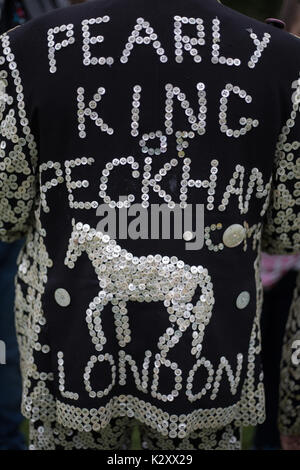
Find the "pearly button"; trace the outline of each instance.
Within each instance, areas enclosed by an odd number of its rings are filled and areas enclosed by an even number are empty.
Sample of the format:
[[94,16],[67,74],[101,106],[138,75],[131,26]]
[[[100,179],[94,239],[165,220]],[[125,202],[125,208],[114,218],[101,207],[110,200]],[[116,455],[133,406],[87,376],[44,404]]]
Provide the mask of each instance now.
[[183,233],[183,237],[185,241],[190,241],[194,238],[194,234],[192,232],[188,231],[187,231]]
[[223,235],[223,242],[225,246],[232,248],[238,246],[244,240],[245,236],[245,230],[243,226],[239,224],[233,224],[226,229]]
[[57,303],[59,305],[63,307],[67,307],[71,302],[71,299],[69,294],[68,291],[62,288],[57,288],[59,289],[56,289],[54,296]]
[[248,291],[242,291],[237,298],[236,303],[237,308],[240,309],[244,309],[249,303],[250,299],[250,295]]

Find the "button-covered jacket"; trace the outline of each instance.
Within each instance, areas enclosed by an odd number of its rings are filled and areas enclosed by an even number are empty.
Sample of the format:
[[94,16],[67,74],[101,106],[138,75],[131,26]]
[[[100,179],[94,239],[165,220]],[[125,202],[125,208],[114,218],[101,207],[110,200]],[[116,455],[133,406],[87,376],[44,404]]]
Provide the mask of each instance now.
[[152,0],[98,0],[50,13],[2,36],[0,59],[0,239],[9,242],[26,235],[26,243],[19,257],[16,284],[16,320],[22,359],[23,387],[23,412],[28,418],[55,421],[81,431],[100,430],[115,416],[132,416],[166,436],[182,438],[198,428],[220,428],[230,422],[245,425],[261,423],[265,418],[263,375],[260,358],[261,342],[259,321],[262,303],[260,257],[262,249],[272,254],[300,253],[299,211],[300,85],[300,41],[283,31],[241,15],[213,0]]

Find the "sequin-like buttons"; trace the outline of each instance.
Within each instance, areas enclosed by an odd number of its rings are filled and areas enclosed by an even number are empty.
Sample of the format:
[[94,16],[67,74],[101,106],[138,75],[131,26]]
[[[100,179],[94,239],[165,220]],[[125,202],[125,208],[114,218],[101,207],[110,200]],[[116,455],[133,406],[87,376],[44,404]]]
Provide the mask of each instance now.
[[59,305],[62,307],[67,307],[71,302],[71,298],[67,290],[66,290],[62,288],[57,288],[59,289],[56,289],[54,296],[57,303]]
[[233,248],[239,245],[244,240],[245,236],[245,230],[243,226],[239,224],[233,224],[226,229],[223,235],[223,241],[224,245],[230,248]]
[[248,291],[244,291],[240,293],[236,300],[236,305],[238,309],[242,309],[246,308],[249,303],[250,299],[250,295]]
[[183,233],[183,239],[186,241],[190,241],[194,238],[194,234],[192,232],[188,231],[187,231]]

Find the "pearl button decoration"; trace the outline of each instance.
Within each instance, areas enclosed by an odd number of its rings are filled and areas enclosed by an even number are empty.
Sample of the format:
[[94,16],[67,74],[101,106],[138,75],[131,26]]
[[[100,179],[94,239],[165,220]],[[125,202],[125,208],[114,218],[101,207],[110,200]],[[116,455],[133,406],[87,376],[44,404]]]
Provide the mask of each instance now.
[[[204,28],[203,19],[199,18],[190,18],[178,16],[174,16],[174,31],[175,37],[174,35],[176,49],[175,52],[175,59],[177,63],[183,63],[183,52],[188,51],[193,58],[196,63],[202,62],[202,58],[199,53],[197,46],[198,45],[202,46],[205,45],[205,33]],[[183,36],[182,26],[186,24],[194,25],[197,32],[197,37],[191,37],[185,34]]]
[[86,117],[88,116],[95,124],[95,125],[101,129],[101,131],[111,135],[114,133],[114,129],[104,122],[96,110],[98,104],[101,100],[106,91],[104,87],[99,87],[91,100],[87,104],[85,98],[85,88],[80,86],[77,90],[78,127],[79,133],[79,137],[83,139],[86,138]]
[[[157,35],[154,30],[151,26],[150,23],[143,18],[139,17],[134,28],[134,29],[129,37],[122,55],[119,61],[123,64],[126,64],[131,54],[135,44],[140,45],[146,45],[151,44],[160,58],[160,62],[165,63],[168,61],[168,57],[165,55],[165,51],[160,42]],[[146,35],[142,34],[146,31]]]
[[[67,24],[69,25],[62,24],[64,25],[54,27],[49,29],[47,37],[48,39],[48,53],[50,73],[54,74],[57,71],[56,54],[59,50],[75,43],[74,28],[74,24]],[[55,36],[63,32],[65,33],[65,38],[60,42],[56,42]]]
[[259,40],[258,36],[254,33],[252,29],[251,28],[247,30],[250,34],[250,37],[253,41],[256,48],[248,63],[248,67],[251,69],[255,68],[256,65],[260,59],[264,50],[266,49],[270,42],[271,36],[268,32],[264,33],[262,40]]
[[91,36],[90,29],[90,25],[97,25],[101,23],[106,23],[110,21],[110,17],[107,15],[103,16],[105,17],[101,17],[86,19],[82,21],[82,25],[83,47],[82,46],[83,54],[83,63],[85,66],[94,65],[104,65],[106,64],[110,66],[114,63],[114,59],[111,57],[92,57],[90,46],[99,43],[103,43],[104,39],[103,35]]
[[[47,446],[54,434],[68,447],[90,447],[94,438],[88,434],[107,424],[112,416],[134,417],[151,426],[160,440],[161,448],[171,449],[173,437],[182,438],[208,426],[215,430],[235,422],[238,414],[241,424],[263,421],[263,376],[255,362],[261,349],[258,324],[262,300],[259,267],[260,243],[272,250],[300,246],[296,212],[300,186],[293,175],[298,173],[300,144],[296,126],[300,100],[300,81],[292,83],[290,110],[276,146],[277,168],[273,179],[266,167],[251,168],[261,162],[248,160],[241,150],[234,159],[224,159],[214,145],[207,153],[195,140],[219,122],[224,140],[238,140],[241,145],[247,132],[256,133],[255,127],[264,123],[258,112],[256,91],[229,74],[237,66],[255,83],[256,68],[269,56],[268,36],[260,29],[249,38],[243,22],[240,40],[249,46],[248,55],[243,53],[243,67],[226,38],[226,23],[215,21],[213,41],[209,38],[210,20],[184,17],[174,18],[175,40],[168,44],[166,34],[161,42],[149,22],[139,19],[125,49],[121,63],[135,65],[141,58],[151,77],[152,59],[167,68],[163,45],[177,70],[186,61],[195,68],[197,62],[210,61],[210,53],[204,50],[205,37],[214,62],[227,74],[218,88],[219,100],[211,102],[216,107],[209,120],[210,88],[207,93],[201,71],[190,88],[180,80],[173,83],[159,82],[160,89],[153,90],[139,73],[127,83],[130,71],[124,64],[122,83],[125,93],[133,87],[132,98],[125,107],[128,137],[133,137],[120,153],[114,145],[115,135],[119,135],[118,112],[115,101],[121,90],[96,71],[102,67],[105,76],[118,66],[118,60],[107,56],[121,51],[122,47],[108,51],[117,37],[107,17],[76,21],[76,48],[80,67],[85,72],[78,83],[71,84],[73,119],[79,142],[87,145],[61,152],[57,161],[51,156],[39,159],[34,136],[31,132],[30,103],[26,99],[9,35],[3,35],[0,59],[0,112],[3,125],[0,130],[0,235],[11,242],[18,233],[29,233],[20,261],[17,288],[17,321],[21,350],[30,380],[24,382],[24,408],[28,418],[35,422],[40,446]],[[103,200],[112,208],[128,207],[135,200],[147,207],[160,197],[172,208],[180,201],[181,208],[194,201],[197,193],[208,209],[225,213],[212,213],[205,231],[205,248],[209,267],[209,256],[226,257],[222,236],[229,225],[239,221],[244,227],[243,241],[240,246],[254,263],[250,292],[248,284],[241,284],[222,309],[233,307],[249,325],[253,318],[248,315],[249,301],[257,298],[253,327],[242,353],[227,358],[228,349],[219,347],[220,357],[214,355],[211,363],[209,347],[202,352],[205,330],[220,304],[213,294],[218,292],[218,279],[203,266],[189,266],[174,256],[150,255],[129,253],[106,235],[101,236],[87,224],[95,221],[95,214],[87,214],[87,209],[96,210]],[[99,283],[99,289],[83,293],[86,344],[81,348],[82,366],[72,370],[72,351],[66,347],[63,334],[55,340],[55,350],[47,329],[47,307],[41,303],[57,267],[49,243],[53,218],[41,214],[55,211],[58,205],[71,208],[76,226],[70,236],[71,226],[60,228],[68,254],[67,268],[72,269],[80,256],[84,256]],[[166,311],[165,331],[158,330],[142,358],[126,347],[136,340],[135,331],[131,332],[131,305],[139,301],[141,316],[145,302],[160,302]],[[62,25],[48,30],[48,46],[43,42],[44,58],[38,66],[43,80],[42,68],[44,64],[54,89],[64,71],[64,59],[75,57],[73,25]],[[71,285],[60,281],[50,293],[58,308],[75,303]],[[111,355],[101,308],[109,310],[120,353]],[[190,354],[196,356],[189,370],[185,370],[184,354],[179,354],[178,343],[186,340],[186,329],[190,330]],[[157,91],[157,120],[147,122],[149,96],[156,102]],[[104,448],[118,448],[111,433],[105,431],[106,438],[98,440]],[[95,151],[90,144],[96,130],[103,139]],[[170,387],[160,387],[166,367],[170,376]],[[184,396],[193,406],[178,408],[176,401]],[[115,182],[119,176],[124,200],[121,205]],[[264,232],[258,213],[269,212]],[[212,405],[205,410],[196,402],[203,398]],[[237,438],[226,428],[227,439],[233,444]],[[30,215],[35,207],[35,225],[29,227]],[[26,85],[31,68],[22,68]],[[233,233],[229,246],[237,245],[238,235]],[[186,228],[180,233],[183,245],[190,235],[184,235]],[[232,396],[224,409],[226,389]],[[234,101],[246,111],[236,113]],[[60,426],[47,426],[56,420],[59,413]],[[173,12],[167,30],[172,33]],[[96,83],[88,76],[94,68]],[[230,219],[231,210],[242,216]],[[58,112],[63,108],[54,101],[54,109]],[[218,434],[212,433],[211,441],[217,442]],[[186,440],[181,444],[190,449],[192,445]],[[278,203],[272,208],[273,192]],[[46,363],[56,365],[55,369],[44,367]],[[132,120],[130,129],[130,101],[132,105]],[[197,150],[204,166],[198,164]],[[285,365],[291,359],[287,351]],[[121,47],[125,44],[120,32]],[[38,180],[39,192],[34,191]],[[24,46],[24,65],[27,53]],[[42,57],[36,52],[32,58]],[[43,423],[47,407],[47,421]]]
[[242,135],[244,135],[252,129],[259,126],[259,121],[250,117],[249,118],[241,117],[239,122],[243,126],[239,129],[230,129],[227,124],[227,120],[228,100],[232,93],[237,95],[249,105],[252,101],[252,96],[248,95],[246,91],[240,88],[239,86],[228,83],[221,93],[220,104],[220,111],[219,116],[220,130],[228,136],[226,137],[231,137],[238,138]]
[[248,291],[242,291],[237,298],[236,303],[236,305],[238,309],[242,309],[246,308],[249,303],[250,299],[250,295]]
[[71,302],[71,298],[67,290],[66,290],[62,288],[57,288],[54,295],[55,297],[56,303],[62,307],[67,307]]
[[233,248],[241,244],[245,237],[245,230],[243,226],[239,224],[233,224],[226,229],[223,235],[223,241],[224,245],[230,248]]
[[[26,412],[39,424],[38,433],[47,440],[48,426],[42,427],[45,403],[49,412],[49,421],[54,422],[58,411],[63,426],[87,436],[91,430],[98,431],[101,423],[106,425],[112,414],[135,416],[147,423],[150,418],[152,428],[165,437],[184,437],[196,427],[211,425],[216,429],[236,420],[237,406],[244,421],[257,422],[263,414],[262,374],[256,374],[256,358],[260,350],[258,322],[262,301],[259,271],[260,240],[264,240],[272,250],[299,245],[299,231],[294,230],[297,217],[288,202],[296,209],[300,186],[292,180],[294,171],[298,168],[300,143],[295,133],[300,100],[300,81],[292,83],[291,113],[283,128],[276,148],[279,164],[274,181],[265,182],[271,173],[252,167],[242,152],[230,162],[212,149],[200,172],[194,155],[197,134],[203,135],[209,125],[205,83],[200,82],[191,91],[181,83],[167,84],[161,83],[159,131],[155,122],[144,128],[144,113],[149,95],[146,82],[139,75],[127,85],[133,88],[131,137],[136,138],[136,150],[140,155],[136,162],[134,150],[108,155],[103,164],[90,147],[82,154],[80,149],[56,161],[38,160],[34,137],[30,130],[22,84],[8,37],[3,36],[2,44],[0,92],[4,125],[1,130],[0,157],[0,190],[8,196],[0,199],[0,231],[8,240],[28,228],[28,222],[36,197],[34,189],[35,180],[39,177],[41,210],[45,213],[56,209],[55,193],[63,194],[77,222],[74,233],[62,232],[69,244],[67,266],[71,270],[82,253],[90,263],[99,282],[99,290],[85,298],[86,333],[93,348],[82,348],[84,364],[74,381],[69,379],[71,355],[62,342],[54,350],[46,343],[47,316],[40,303],[53,271],[49,270],[56,262],[47,251],[52,217],[43,217],[36,211],[36,226],[29,232],[19,271],[17,318],[24,362],[34,369],[34,381],[25,382],[24,398]],[[256,315],[247,349],[228,360],[226,347],[212,363],[208,352],[201,350],[206,327],[219,303],[212,297],[218,282],[205,267],[188,265],[174,256],[138,256],[125,250],[106,235],[101,236],[87,224],[96,220],[81,210],[96,209],[103,199],[111,207],[121,207],[115,187],[115,173],[121,173],[124,167],[138,184],[136,190],[122,204],[126,208],[136,199],[147,207],[152,204],[152,192],[172,207],[179,201],[182,206],[193,201],[196,192],[209,210],[225,211],[224,218],[214,213],[205,230],[205,249],[222,257],[224,230],[238,220],[244,227],[232,233],[226,246],[237,246],[240,232],[243,239],[239,250],[252,251],[256,258],[254,262],[253,291],[240,291],[250,287],[241,284],[228,302],[244,318],[249,301],[257,296]],[[84,79],[73,88],[73,108],[80,138],[90,140],[89,127],[93,126],[109,142],[111,134],[119,132],[111,109],[115,96],[106,81],[86,84]],[[225,138],[242,140],[246,133],[259,124],[251,110],[251,100],[256,101],[255,91],[227,76],[215,114]],[[136,359],[125,347],[136,339],[131,332],[131,306],[134,301],[141,302],[141,312],[145,302],[162,302],[170,323],[159,334],[155,348],[146,350],[143,362],[136,363]],[[179,17],[177,26],[176,66],[183,61],[199,62],[204,38],[203,22],[195,23],[195,18]],[[99,34],[107,28],[97,27],[98,18],[88,20],[82,26],[84,64],[96,67],[104,65],[108,45]],[[72,52],[73,30],[63,27],[49,35],[49,52],[50,72],[55,75],[57,60]],[[132,61],[139,60],[138,45],[149,44],[149,58],[164,56],[148,23],[135,29],[137,38],[125,49],[133,52]],[[229,72],[240,63],[220,40],[220,25],[215,24],[214,61]],[[184,371],[181,354],[167,356],[173,345],[184,340],[187,327],[191,330],[191,352],[196,358],[189,371]],[[247,55],[243,56],[243,68],[252,74],[248,67],[256,69],[264,52],[260,43],[262,32],[249,39],[243,26],[242,37],[248,40],[253,56],[247,68]],[[101,308],[110,308],[120,355],[110,354]],[[75,305],[71,285],[67,290],[54,288],[51,294],[59,306]],[[36,351],[57,356],[56,374],[44,367]],[[219,408],[218,395],[226,389],[240,401],[227,408]],[[260,210],[264,212],[270,207],[266,235],[262,237],[262,223],[251,225],[260,218],[251,217]],[[163,366],[173,373],[172,387],[162,390],[160,373]],[[177,416],[176,400],[184,394],[195,406],[193,412],[182,408]],[[33,319],[31,341],[22,341],[29,316]],[[271,182],[278,195],[278,210],[270,206]],[[101,366],[110,367],[109,382],[101,384]],[[207,411],[197,407],[197,400],[204,398],[213,402]],[[232,100],[239,101],[245,112],[233,115]],[[78,441],[67,430],[66,445],[78,447]],[[230,219],[231,208],[242,215],[251,210],[251,216]],[[51,394],[53,378],[63,401]],[[128,379],[141,394],[129,395]],[[116,385],[124,388],[124,395],[115,395]],[[65,432],[60,427],[56,433],[64,440]],[[240,384],[241,370],[245,370],[245,382]],[[180,239],[191,240],[184,229]],[[149,404],[147,393],[157,400]],[[98,400],[104,396],[106,405],[102,406]],[[168,413],[159,401],[168,403]],[[199,368],[204,374],[199,385]],[[123,62],[131,56],[125,50]],[[243,387],[242,400],[237,387]],[[81,378],[83,387],[75,389]],[[130,115],[126,122],[130,133]],[[194,300],[195,287],[200,293]],[[174,44],[167,50],[170,57]],[[82,409],[82,397],[87,407]],[[54,398],[58,407],[51,406]],[[79,401],[75,406],[69,400]]]
[[223,56],[220,56],[220,44],[221,40],[220,29],[220,20],[216,17],[212,22],[212,32],[213,40],[212,53],[212,57],[211,61],[214,65],[219,63],[223,65],[233,66],[240,66],[241,64],[241,60],[237,58],[230,58],[232,57],[227,58]]
[[184,231],[183,237],[185,241],[190,241],[194,238],[194,234],[192,232],[188,231],[186,231],[185,233]]

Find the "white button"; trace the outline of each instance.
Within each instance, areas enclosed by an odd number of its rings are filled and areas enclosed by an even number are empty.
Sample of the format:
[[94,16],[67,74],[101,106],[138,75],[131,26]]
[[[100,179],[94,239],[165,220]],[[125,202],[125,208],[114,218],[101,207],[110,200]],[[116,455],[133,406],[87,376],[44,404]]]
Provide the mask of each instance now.
[[66,290],[62,288],[57,288],[54,295],[57,303],[57,304],[63,307],[67,307],[71,302],[71,299],[69,294]]
[[242,291],[237,298],[236,303],[237,308],[240,309],[244,309],[249,303],[250,299],[250,295],[248,291]]
[[186,231],[185,233],[184,231],[183,237],[185,241],[190,241],[194,238],[194,234],[192,232],[188,231]]
[[238,246],[244,240],[245,236],[245,230],[243,226],[239,224],[233,224],[226,229],[223,235],[223,242],[225,246],[232,248]]

